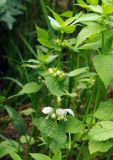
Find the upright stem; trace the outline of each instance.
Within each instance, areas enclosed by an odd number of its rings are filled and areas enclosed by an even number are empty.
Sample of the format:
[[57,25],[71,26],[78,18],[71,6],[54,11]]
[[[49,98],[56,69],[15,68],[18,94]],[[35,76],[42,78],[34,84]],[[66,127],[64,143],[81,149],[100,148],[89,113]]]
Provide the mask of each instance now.
[[78,0],[73,0],[73,15],[74,17],[77,11],[76,10],[76,6],[75,5],[77,1]]
[[43,11],[46,22],[50,31],[50,33],[53,37],[54,36],[54,32],[50,24],[50,22],[48,18],[48,13],[44,0],[40,0],[40,4],[42,8],[42,12]]

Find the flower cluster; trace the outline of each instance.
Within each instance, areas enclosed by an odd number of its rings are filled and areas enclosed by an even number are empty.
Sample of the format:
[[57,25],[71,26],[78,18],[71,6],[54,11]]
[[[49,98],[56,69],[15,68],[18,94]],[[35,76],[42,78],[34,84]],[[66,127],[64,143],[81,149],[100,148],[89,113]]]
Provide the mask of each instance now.
[[54,119],[61,120],[67,121],[65,120],[67,120],[66,116],[67,118],[67,113],[68,113],[73,116],[74,116],[74,112],[70,109],[65,109],[59,108],[55,109],[51,107],[44,107],[42,110],[42,111],[46,116],[47,114],[49,118],[50,117]]
[[65,74],[63,71],[59,70],[56,68],[50,68],[48,69],[49,73],[50,74],[55,77],[64,78]]
[[59,46],[66,47],[68,43],[68,41],[66,40],[61,41],[60,39],[56,39],[55,41],[55,45],[56,44]]

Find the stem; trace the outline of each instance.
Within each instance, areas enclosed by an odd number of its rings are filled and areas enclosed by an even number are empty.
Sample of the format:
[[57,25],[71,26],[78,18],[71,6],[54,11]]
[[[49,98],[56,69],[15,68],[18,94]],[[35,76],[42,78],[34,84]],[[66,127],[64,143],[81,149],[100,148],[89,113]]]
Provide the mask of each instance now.
[[29,139],[28,141],[26,134],[25,137],[27,143],[26,156],[26,160],[30,160],[29,154],[30,152],[30,148]]
[[74,17],[77,11],[75,5],[77,1],[78,0],[73,0],[73,15]]
[[40,0],[40,4],[45,18],[47,24],[50,31],[50,33],[53,37],[54,36],[54,32],[52,26],[51,28],[50,22],[48,18],[48,13],[44,0]]
[[80,158],[81,153],[84,146],[86,142],[84,140],[81,146],[80,150],[76,159],[77,160],[81,159]]

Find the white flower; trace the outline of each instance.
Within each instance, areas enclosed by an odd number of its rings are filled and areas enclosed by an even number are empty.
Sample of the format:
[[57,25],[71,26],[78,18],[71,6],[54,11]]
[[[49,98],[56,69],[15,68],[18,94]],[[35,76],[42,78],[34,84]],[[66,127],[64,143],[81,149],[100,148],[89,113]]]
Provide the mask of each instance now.
[[65,111],[73,116],[74,116],[74,112],[70,109],[64,109]]
[[47,114],[51,114],[53,112],[53,108],[51,107],[45,107],[42,109],[42,113]]
[[58,108],[55,110],[51,107],[44,107],[42,110],[43,113],[49,116],[54,119],[61,120],[67,121],[65,120],[67,120],[66,115],[67,117],[67,113],[68,113],[73,116],[74,116],[74,113],[71,109],[67,108],[69,109]]
[[63,119],[66,120],[66,117],[67,113],[72,114],[70,115],[74,116],[74,112],[70,109],[66,109],[58,108],[57,110],[56,108],[56,113],[58,117],[58,121],[59,120]]

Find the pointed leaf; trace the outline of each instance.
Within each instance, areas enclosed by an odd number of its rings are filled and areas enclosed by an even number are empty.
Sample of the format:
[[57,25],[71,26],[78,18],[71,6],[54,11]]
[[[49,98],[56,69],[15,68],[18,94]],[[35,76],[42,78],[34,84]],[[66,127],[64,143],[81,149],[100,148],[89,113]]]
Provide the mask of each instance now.
[[98,75],[99,75],[104,84],[106,88],[110,85],[113,79],[113,56],[111,55],[97,55],[94,59],[93,63]]

